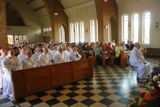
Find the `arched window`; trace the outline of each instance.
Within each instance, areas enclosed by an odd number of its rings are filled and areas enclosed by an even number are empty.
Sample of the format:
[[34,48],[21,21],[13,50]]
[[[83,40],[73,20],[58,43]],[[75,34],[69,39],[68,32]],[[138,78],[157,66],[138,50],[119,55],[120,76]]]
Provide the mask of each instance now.
[[127,42],[128,38],[128,15],[123,15],[122,18],[122,41],[123,41]]
[[145,12],[143,13],[142,22],[143,20],[142,29],[142,43],[145,44],[150,44],[150,12]]
[[59,29],[59,41],[61,42],[65,42],[65,31],[63,26],[61,24],[61,27]]
[[75,40],[75,33],[74,24],[72,22],[70,25],[70,42],[74,42]]
[[90,42],[95,42],[95,20],[91,20],[90,23]]
[[133,43],[140,41],[139,40],[139,29],[138,31],[139,27],[139,15],[137,14],[133,14],[132,17],[133,24],[132,27],[132,39]]
[[109,20],[108,27],[108,41],[111,41],[111,24]]
[[79,23],[76,22],[75,25],[75,42],[78,43],[79,41]]
[[84,39],[84,22],[80,22],[80,41],[82,42],[86,41]]

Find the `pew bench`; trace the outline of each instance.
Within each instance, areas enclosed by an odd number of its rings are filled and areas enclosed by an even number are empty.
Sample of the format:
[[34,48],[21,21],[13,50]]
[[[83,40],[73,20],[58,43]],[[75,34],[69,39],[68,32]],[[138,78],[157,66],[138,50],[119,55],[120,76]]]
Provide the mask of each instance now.
[[76,61],[69,62],[56,64],[45,66],[27,69],[24,69],[16,71],[11,71],[11,76],[13,91],[13,99],[16,100],[19,98],[32,94],[33,94],[47,90],[53,88],[67,84],[73,82],[87,78],[92,78],[93,76],[93,66],[91,60],[91,58],[87,58],[89,59],[84,59]]

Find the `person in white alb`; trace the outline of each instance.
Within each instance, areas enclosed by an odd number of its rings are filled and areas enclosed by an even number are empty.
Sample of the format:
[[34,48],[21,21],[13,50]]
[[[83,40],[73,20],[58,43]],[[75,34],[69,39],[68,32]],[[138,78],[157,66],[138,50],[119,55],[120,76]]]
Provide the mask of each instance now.
[[39,66],[38,59],[41,54],[41,50],[40,47],[37,47],[35,50],[35,51],[32,57],[33,57],[37,64],[37,66]]
[[64,54],[64,62],[68,62],[71,61],[69,57],[70,50],[69,47],[68,47],[65,45],[62,46],[63,51],[62,54]]
[[54,63],[57,64],[55,63],[60,63],[64,62],[63,58],[64,60],[64,54],[62,54],[63,50],[61,45],[60,44],[57,48],[57,50],[53,56],[53,58],[52,58]]
[[26,51],[26,47],[25,46],[21,48],[20,52],[21,53],[17,56],[19,59],[21,63],[22,61],[25,57],[26,56],[25,51]]
[[56,52],[57,51],[56,46],[50,45],[48,51],[50,52],[48,52],[51,56],[52,58]]
[[134,47],[130,54],[130,56],[129,60],[131,65],[137,67],[138,67],[137,78],[141,79],[144,78],[148,78],[148,74],[149,76],[151,72],[150,65],[145,59],[142,54],[140,50],[139,51],[140,47],[140,45],[137,41],[134,45]]
[[0,60],[0,88],[2,88],[2,81],[4,72],[3,71],[1,65],[1,63],[4,57],[5,59],[6,55],[6,50],[2,48],[1,50],[0,48],[0,55],[1,53]]
[[43,47],[42,51],[43,49],[43,53],[39,56],[38,61],[40,66],[42,66],[51,65],[52,63],[50,55],[48,52],[48,48],[47,47]]
[[1,64],[3,72],[4,72],[3,79],[3,95],[10,95],[8,96],[12,97],[12,87],[11,74],[11,70],[15,71],[18,70],[22,69],[22,65],[18,58],[15,56],[14,55],[14,51],[13,49],[9,49],[6,57],[4,58],[3,59]]
[[60,45],[57,47],[57,50],[53,57],[53,62],[56,63],[69,62],[70,60],[68,55],[65,50],[65,47]]
[[71,61],[74,61],[79,60],[83,57],[78,53],[77,48],[76,46],[72,46],[72,50],[71,48],[69,55]]
[[32,53],[30,49],[27,49],[26,51],[26,55],[24,59],[22,61],[23,69],[31,68],[36,67],[37,67],[37,64],[35,60],[32,55]]

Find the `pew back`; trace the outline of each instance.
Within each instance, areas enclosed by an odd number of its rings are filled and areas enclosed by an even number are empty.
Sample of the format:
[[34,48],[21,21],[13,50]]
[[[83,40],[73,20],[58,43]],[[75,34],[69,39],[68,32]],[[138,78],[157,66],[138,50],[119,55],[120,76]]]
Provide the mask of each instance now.
[[63,63],[55,64],[47,66],[40,67],[28,69],[26,69],[15,71],[11,71],[12,80],[13,86],[13,97],[16,101],[16,99],[22,97],[49,89],[63,85],[76,81],[86,78],[92,78],[93,76],[93,67],[91,63],[91,59],[89,58],[87,59],[85,59],[77,61]]

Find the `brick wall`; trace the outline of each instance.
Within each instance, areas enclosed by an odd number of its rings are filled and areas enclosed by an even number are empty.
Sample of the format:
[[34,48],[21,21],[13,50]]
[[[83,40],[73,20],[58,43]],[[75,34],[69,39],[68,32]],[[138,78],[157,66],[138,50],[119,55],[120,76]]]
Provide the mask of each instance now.
[[111,26],[112,32],[111,31],[112,36],[111,39],[114,39],[112,38],[116,39],[117,42],[118,40],[118,8],[116,3],[115,0],[109,0],[106,2],[103,1],[105,0],[94,0],[95,2],[97,14],[98,24],[98,36],[99,41],[108,41],[108,29],[105,29],[104,26],[108,25],[109,21],[111,22]]
[[[69,37],[68,26],[68,18],[64,11],[63,11],[64,9],[61,3],[59,2],[61,1],[55,0],[44,0],[44,2],[48,10],[51,22],[52,28],[52,40],[56,42],[60,41],[59,40],[59,36],[58,38],[59,34],[59,29],[61,25],[63,25],[65,30],[65,41],[69,41]],[[58,12],[58,15],[56,16],[55,17],[54,12]]]
[[8,44],[7,46],[8,42],[7,44],[8,41],[7,38],[6,27],[7,29],[6,24],[6,0],[0,0],[0,47],[2,47],[6,49],[7,49]]

